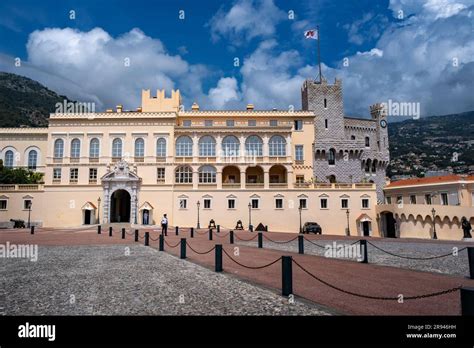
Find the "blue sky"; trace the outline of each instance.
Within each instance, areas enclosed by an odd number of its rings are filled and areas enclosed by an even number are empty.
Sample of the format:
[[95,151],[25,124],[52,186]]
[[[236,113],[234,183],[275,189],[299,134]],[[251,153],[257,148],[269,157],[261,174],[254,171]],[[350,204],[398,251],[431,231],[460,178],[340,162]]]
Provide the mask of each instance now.
[[[271,0],[199,1],[183,0],[57,1],[5,0],[0,3],[0,70],[12,72],[33,78],[59,93],[80,101],[96,101],[100,110],[121,103],[127,108],[139,107],[140,88],[178,88],[182,91],[186,108],[195,100],[205,108],[242,109],[246,103],[253,103],[260,109],[276,107],[286,109],[290,105],[301,106],[299,88],[304,79],[316,76],[316,41],[303,38],[303,31],[320,25],[323,73],[328,79],[343,78],[345,107],[348,115],[367,116],[370,103],[387,101],[420,102],[422,114],[441,114],[474,110],[471,94],[474,74],[474,47],[472,27],[473,0],[358,0],[283,1]],[[21,59],[21,67],[14,65],[16,56]],[[75,19],[69,19],[71,10],[75,11]],[[184,19],[179,19],[180,11],[184,11]],[[124,65],[124,59],[129,59],[129,66]],[[350,63],[343,66],[344,58]],[[240,65],[233,66],[237,58]]]

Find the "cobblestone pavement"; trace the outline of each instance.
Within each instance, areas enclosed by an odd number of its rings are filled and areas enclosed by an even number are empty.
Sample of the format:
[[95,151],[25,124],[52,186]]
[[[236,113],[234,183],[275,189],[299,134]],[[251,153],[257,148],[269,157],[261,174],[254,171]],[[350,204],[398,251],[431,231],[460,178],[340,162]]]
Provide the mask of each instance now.
[[300,299],[291,304],[277,293],[237,279],[232,275],[214,272],[206,268],[147,247],[136,245],[53,246],[39,245],[37,262],[21,259],[5,258],[0,260],[0,273],[5,277],[2,281],[6,295],[5,303],[0,305],[5,315],[327,315],[335,313]]
[[[416,270],[437,273],[465,276],[469,275],[468,257],[466,250],[460,251],[457,256],[450,256],[428,260],[417,260],[402,258],[388,254],[380,250],[369,244],[368,249],[369,262],[375,264]],[[452,253],[453,247],[457,247],[459,251],[465,246],[453,243],[453,244],[442,243],[444,244],[386,241],[378,240],[369,242],[379,248],[394,254],[403,256],[424,258]],[[352,240],[323,239],[319,240],[311,238],[311,242],[305,240],[304,245],[304,252],[307,254],[325,256],[325,246],[333,246],[333,241],[338,245],[349,245],[355,242]],[[272,242],[265,238],[263,240],[263,247],[280,250],[298,253],[298,240],[287,243],[281,243],[281,241],[290,240],[295,237],[279,238],[275,238],[275,233],[268,236],[273,240],[278,240],[278,242]],[[250,246],[257,246],[256,240],[249,242],[237,241],[238,244]],[[348,259],[348,261],[356,262],[356,259]],[[310,243],[312,242],[320,246]]]

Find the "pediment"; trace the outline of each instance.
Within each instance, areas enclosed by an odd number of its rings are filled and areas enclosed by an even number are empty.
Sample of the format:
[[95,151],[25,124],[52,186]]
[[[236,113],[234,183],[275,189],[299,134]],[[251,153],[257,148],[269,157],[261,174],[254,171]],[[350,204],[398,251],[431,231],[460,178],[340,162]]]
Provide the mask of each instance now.
[[153,210],[153,206],[147,201],[143,203],[139,209],[140,211],[143,210]]
[[126,161],[122,160],[114,164],[114,169],[105,174],[101,179],[103,181],[141,181],[141,178],[136,175],[135,173],[130,170],[129,164]]
[[81,209],[84,210],[93,210],[97,209],[95,205],[91,202],[89,201],[87,202],[83,205]]

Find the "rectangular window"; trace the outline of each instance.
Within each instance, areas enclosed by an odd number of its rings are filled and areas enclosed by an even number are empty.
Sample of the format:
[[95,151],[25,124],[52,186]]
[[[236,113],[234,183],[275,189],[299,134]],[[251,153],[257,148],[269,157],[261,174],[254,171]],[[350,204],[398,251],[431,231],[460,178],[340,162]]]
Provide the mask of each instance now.
[[205,120],[204,124],[206,128],[207,127],[212,127],[213,125],[213,120]]
[[279,198],[278,198],[276,199],[275,200],[275,208],[278,209],[283,209],[283,199]]
[[211,199],[204,199],[204,209],[211,209]]
[[365,198],[363,199],[362,200],[362,208],[364,209],[368,209],[369,207],[369,199]]
[[235,209],[235,199],[228,199],[228,209]]
[[53,168],[53,179],[56,180],[60,180],[61,178],[61,172],[62,174],[61,168]]
[[325,119],[325,129],[328,129],[328,119]]
[[301,207],[301,209],[307,209],[307,200],[306,198],[303,198],[299,199],[299,207]]
[[0,210],[6,210],[7,208],[7,202],[9,201],[5,200],[0,200]]
[[157,169],[157,182],[164,182],[165,180],[165,168],[161,167],[160,167],[158,168]]
[[91,180],[96,181],[97,179],[97,168],[90,168],[89,171],[89,180]]
[[425,194],[425,204],[430,205],[432,204],[432,198],[431,194]]
[[298,161],[302,161],[304,160],[303,149],[303,145],[296,145],[295,148],[295,160]]
[[403,197],[401,196],[397,196],[397,203],[398,205],[403,204]]
[[252,209],[258,209],[259,207],[259,200],[257,199],[252,199],[251,202]]
[[71,168],[70,171],[70,181],[73,182],[77,182],[78,180],[78,168]]
[[410,204],[416,204],[416,195],[410,195]]
[[183,127],[191,127],[191,120],[183,120],[183,124],[182,122]]
[[25,198],[24,203],[23,209],[25,210],[29,210],[32,204],[32,200],[28,199],[26,199]]
[[303,128],[303,121],[301,120],[295,120],[294,123],[294,130],[297,131],[301,131]]
[[304,176],[302,175],[297,175],[296,178],[296,183],[300,184],[304,183],[305,179],[304,181]]
[[392,201],[390,196],[387,196],[386,199],[386,204],[392,204]]
[[182,209],[187,209],[187,199],[179,199],[179,208]]
[[226,120],[226,126],[229,127],[234,127],[235,125],[235,121],[233,120]]
[[256,120],[248,120],[248,126],[255,127],[256,125]]
[[269,124],[271,128],[272,127],[277,127],[278,125],[278,120],[270,120]]
[[448,205],[449,203],[448,198],[448,194],[446,193],[441,193],[441,204],[444,205]]
[[327,199],[325,198],[321,198],[320,201],[320,205],[321,209],[327,209],[328,203]]
[[341,208],[344,209],[348,209],[348,199],[341,199]]

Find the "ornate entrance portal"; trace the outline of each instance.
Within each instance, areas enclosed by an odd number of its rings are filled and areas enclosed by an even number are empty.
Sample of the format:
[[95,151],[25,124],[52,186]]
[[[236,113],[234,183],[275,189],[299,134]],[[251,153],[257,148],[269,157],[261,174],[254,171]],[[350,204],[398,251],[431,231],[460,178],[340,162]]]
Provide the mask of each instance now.
[[115,164],[114,169],[105,174],[101,179],[103,187],[104,203],[103,207],[104,211],[102,219],[102,223],[117,222],[126,222],[135,223],[138,216],[138,193],[141,180],[134,172],[130,171],[128,163],[122,160]]

